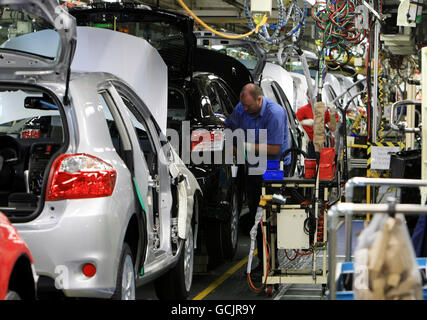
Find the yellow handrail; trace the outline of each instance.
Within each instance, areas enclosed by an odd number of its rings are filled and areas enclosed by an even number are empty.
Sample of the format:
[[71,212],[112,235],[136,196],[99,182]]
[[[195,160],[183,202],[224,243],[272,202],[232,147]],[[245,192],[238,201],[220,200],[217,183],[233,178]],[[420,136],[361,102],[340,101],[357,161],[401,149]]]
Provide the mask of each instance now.
[[229,39],[241,39],[247,37],[251,35],[255,32],[256,33],[258,33],[259,29],[260,28],[266,23],[268,18],[266,14],[263,17],[260,22],[256,25],[255,29],[254,29],[249,32],[245,34],[239,35],[228,35],[215,30],[209,26],[190,10],[185,4],[182,0],[177,0],[177,1],[181,6],[184,9],[200,24],[205,28],[215,34],[222,37]]

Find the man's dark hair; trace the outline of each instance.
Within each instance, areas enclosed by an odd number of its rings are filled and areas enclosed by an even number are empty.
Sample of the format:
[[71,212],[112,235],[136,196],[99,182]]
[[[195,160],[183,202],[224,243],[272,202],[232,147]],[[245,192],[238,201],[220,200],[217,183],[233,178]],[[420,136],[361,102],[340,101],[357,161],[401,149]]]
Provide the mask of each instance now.
[[262,89],[257,85],[252,83],[248,83],[250,84],[245,85],[242,90],[240,96],[241,97],[242,97],[247,93],[249,93],[253,98],[255,101],[258,97],[262,96]]

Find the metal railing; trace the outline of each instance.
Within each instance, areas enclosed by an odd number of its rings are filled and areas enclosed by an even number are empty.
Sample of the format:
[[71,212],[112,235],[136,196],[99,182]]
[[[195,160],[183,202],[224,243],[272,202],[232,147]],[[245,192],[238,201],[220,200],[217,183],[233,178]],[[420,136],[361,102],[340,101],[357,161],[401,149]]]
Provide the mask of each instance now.
[[[379,213],[394,215],[396,213],[418,215],[427,214],[427,205],[409,204],[398,204],[394,201],[389,201],[388,203],[376,204],[341,203],[333,206],[328,212],[328,229],[329,249],[328,253],[329,257],[328,262],[328,266],[330,299],[335,300],[337,288],[336,277],[337,233],[339,226],[340,218],[345,217],[345,241],[346,247],[345,262],[351,261],[352,223],[352,218],[354,215],[359,216],[364,216],[368,213],[372,214]],[[356,177],[349,180],[346,184],[345,188],[346,200],[351,202],[353,199],[354,187],[367,186],[414,187],[427,186],[427,180],[411,179],[393,179]]]

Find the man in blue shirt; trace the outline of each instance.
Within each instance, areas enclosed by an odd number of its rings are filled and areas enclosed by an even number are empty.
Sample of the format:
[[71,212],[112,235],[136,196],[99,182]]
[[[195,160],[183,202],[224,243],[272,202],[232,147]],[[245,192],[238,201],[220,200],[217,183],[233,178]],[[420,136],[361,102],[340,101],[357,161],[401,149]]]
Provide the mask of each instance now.
[[[290,148],[289,136],[289,132],[286,112],[282,106],[262,95],[262,90],[259,86],[250,83],[244,86],[240,94],[240,101],[229,118],[225,122],[227,126],[233,130],[240,129],[245,130],[246,144],[247,151],[254,151],[258,154],[261,149],[266,153],[268,160],[279,160],[284,152]],[[246,187],[248,202],[249,212],[247,220],[242,220],[243,225],[246,221],[247,226],[243,229],[251,228],[254,223],[256,213],[261,195],[262,177],[263,172],[259,171],[256,175],[249,173],[246,178]],[[262,249],[263,241],[260,225],[257,234],[258,257],[262,257]],[[284,176],[288,176],[291,160],[291,155],[289,152],[284,161]],[[266,143],[259,143],[259,130],[267,129],[267,139]],[[251,132],[255,134],[255,143],[248,143]],[[261,258],[257,268],[259,272],[262,267]],[[254,166],[249,163],[248,166]]]
[[[252,151],[259,152],[260,148],[258,133],[260,129],[267,129],[267,140],[266,151],[268,160],[279,160],[284,152],[290,148],[289,143],[289,132],[286,112],[282,106],[271,100],[263,96],[261,88],[254,84],[247,84],[242,90],[240,96],[240,101],[229,118],[224,123],[233,130],[240,128],[246,131],[255,130],[255,144],[247,145]],[[291,154],[289,153],[284,160],[284,165],[289,166],[291,162]]]

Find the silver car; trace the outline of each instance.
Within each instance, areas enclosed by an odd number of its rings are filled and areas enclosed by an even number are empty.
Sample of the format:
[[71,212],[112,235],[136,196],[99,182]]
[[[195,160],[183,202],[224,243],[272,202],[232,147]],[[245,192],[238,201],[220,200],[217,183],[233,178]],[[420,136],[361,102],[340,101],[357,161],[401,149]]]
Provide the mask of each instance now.
[[[140,77],[141,82],[150,86],[149,90],[136,89],[120,77],[104,72],[70,72],[73,58],[84,59],[76,50],[78,39],[74,19],[54,0],[0,0],[1,25],[0,34],[0,173],[0,208],[9,218],[27,243],[33,255],[36,272],[39,276],[38,291],[43,294],[48,289],[57,288],[67,297],[89,297],[123,299],[134,299],[136,286],[155,280],[156,293],[160,299],[185,299],[190,291],[193,271],[193,248],[197,236],[198,202],[201,192],[197,181],[170,146],[153,114],[160,116],[167,111],[166,100],[160,99],[153,111],[153,98],[167,92],[167,68],[160,56],[145,40],[123,34],[121,41],[129,40],[132,45],[141,45],[145,51],[123,62]],[[103,34],[93,36],[108,37],[108,30],[99,30]],[[92,52],[94,57],[107,56],[101,52]],[[143,66],[156,70],[156,74],[150,74]],[[105,61],[113,65],[113,56]]]

